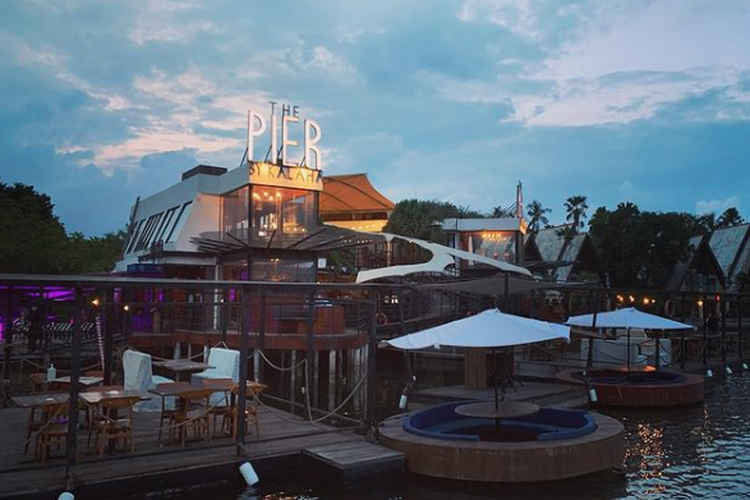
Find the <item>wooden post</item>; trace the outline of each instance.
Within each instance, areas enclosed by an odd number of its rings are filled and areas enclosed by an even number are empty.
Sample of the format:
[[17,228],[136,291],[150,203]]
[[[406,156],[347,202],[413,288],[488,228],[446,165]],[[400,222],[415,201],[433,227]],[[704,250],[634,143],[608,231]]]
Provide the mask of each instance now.
[[[266,324],[266,317],[267,297],[266,288],[261,285],[260,294],[259,328],[259,333],[257,349],[264,352],[265,346]],[[263,379],[263,369],[264,367],[262,359],[256,373],[257,380],[259,381]]]
[[315,303],[315,290],[311,287],[307,295],[308,305],[308,311],[306,333],[306,368],[305,391],[308,391],[307,397],[309,401],[313,401],[315,388],[311,385],[314,380],[315,372],[316,368],[314,360],[314,324],[316,312]]
[[226,343],[228,334],[229,316],[230,311],[229,296],[228,289],[223,289],[223,301],[221,309],[221,336],[222,342]]
[[104,378],[104,385],[112,385],[113,365],[113,357],[114,345],[113,332],[107,321],[107,307],[108,303],[107,299],[108,293],[106,289],[102,296],[101,307],[101,324],[104,334],[104,364],[103,368]]
[[73,309],[73,316],[72,349],[70,365],[70,383],[68,425],[66,480],[70,488],[75,480],[74,473],[77,457],[78,404],[79,392],[81,341],[82,332],[83,310],[84,307],[82,289],[76,285]]
[[726,356],[727,352],[726,341],[726,305],[724,300],[720,297],[721,329],[722,355],[722,363],[726,364]]
[[241,289],[240,312],[240,355],[239,378],[239,386],[237,404],[237,413],[236,452],[237,456],[242,456],[245,434],[245,425],[246,417],[245,413],[246,407],[247,367],[248,361],[247,357],[248,345],[248,313],[247,309],[248,305],[246,293],[246,289]]
[[328,382],[328,410],[331,411],[336,407],[336,370],[337,366],[336,363],[337,355],[336,357],[337,351],[335,350],[331,350],[329,351]]
[[377,337],[377,323],[376,319],[377,313],[378,297],[377,292],[373,292],[373,297],[371,301],[370,327],[369,330],[369,341],[367,345],[367,385],[366,402],[367,408],[366,412],[368,421],[371,429],[374,429],[377,423],[377,417],[376,413],[377,403],[376,399],[377,383],[377,368],[376,359]]
[[4,355],[3,373],[2,377],[3,389],[6,396],[3,401],[3,405],[9,404],[9,396],[11,389],[11,383],[10,379],[12,351],[14,332],[12,317],[12,303],[13,291],[12,287],[8,287],[6,299],[4,319],[4,331],[7,335],[5,340]]
[[290,366],[296,367],[290,371],[290,400],[295,403],[297,399],[297,367],[296,369],[297,361],[297,350],[292,348],[290,356]]

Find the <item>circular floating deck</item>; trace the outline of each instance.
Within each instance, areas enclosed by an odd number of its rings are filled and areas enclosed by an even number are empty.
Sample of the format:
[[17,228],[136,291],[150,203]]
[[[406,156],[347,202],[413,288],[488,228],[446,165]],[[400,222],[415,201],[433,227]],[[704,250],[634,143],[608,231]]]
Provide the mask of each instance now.
[[[704,377],[694,374],[684,374],[666,371],[643,371],[633,372],[629,375],[621,370],[590,370],[589,375],[589,384],[596,389],[599,404],[607,406],[646,407],[667,407],[682,406],[700,403],[704,400]],[[581,385],[586,384],[581,371],[570,370],[559,372],[555,377],[564,382]]]
[[597,429],[587,434],[574,438],[541,441],[529,440],[516,442],[459,440],[419,435],[406,431],[403,425],[410,415],[399,415],[387,419],[380,429],[380,443],[388,447],[405,453],[407,470],[416,474],[456,480],[496,482],[535,482],[556,480],[579,476],[615,467],[622,467],[625,450],[623,425],[614,419],[598,414],[591,414]]

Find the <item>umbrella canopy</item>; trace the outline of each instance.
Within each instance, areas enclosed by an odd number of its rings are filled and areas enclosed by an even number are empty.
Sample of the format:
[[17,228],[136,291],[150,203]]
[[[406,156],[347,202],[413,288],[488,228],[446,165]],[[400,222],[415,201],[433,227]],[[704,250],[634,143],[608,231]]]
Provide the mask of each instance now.
[[445,324],[408,335],[386,341],[387,344],[400,349],[413,350],[439,346],[482,348],[505,347],[527,344],[561,338],[569,341],[569,327],[504,313],[496,309],[490,309],[476,315],[464,318]]
[[668,319],[663,317],[640,311],[634,308],[625,308],[613,311],[601,312],[596,314],[596,321],[594,324],[594,314],[590,314],[570,317],[565,324],[580,327],[646,329],[651,330],[674,330],[695,329],[694,326]]

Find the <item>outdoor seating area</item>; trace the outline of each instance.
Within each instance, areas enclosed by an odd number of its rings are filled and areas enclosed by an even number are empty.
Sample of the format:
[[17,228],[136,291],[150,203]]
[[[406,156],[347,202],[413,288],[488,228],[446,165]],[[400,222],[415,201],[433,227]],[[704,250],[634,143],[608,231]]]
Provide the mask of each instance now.
[[[237,431],[240,398],[244,396],[245,433],[260,437],[261,404],[259,397],[268,386],[248,380],[245,392],[239,386],[239,351],[217,347],[209,350],[209,364],[184,359],[155,361],[151,355],[128,348],[122,354],[122,371],[123,385],[102,385],[105,379],[97,373],[79,377],[78,430],[85,438],[78,441],[87,445],[85,449],[79,448],[78,455],[102,456],[106,454],[135,453],[138,446],[146,443],[149,448],[175,445],[184,448],[195,443],[211,443],[212,439],[235,438]],[[22,462],[28,461],[42,463],[66,456],[70,405],[70,376],[47,379],[48,373],[34,373],[29,375],[31,394],[13,396],[14,414],[25,413],[23,452]],[[152,374],[154,368],[180,374],[193,372],[190,383]]]

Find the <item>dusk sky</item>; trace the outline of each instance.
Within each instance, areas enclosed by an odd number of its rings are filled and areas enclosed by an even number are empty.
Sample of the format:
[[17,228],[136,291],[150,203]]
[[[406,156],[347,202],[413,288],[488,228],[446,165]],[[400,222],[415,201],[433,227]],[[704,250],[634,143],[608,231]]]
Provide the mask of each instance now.
[[412,197],[449,201],[483,211],[513,203],[516,182],[523,181],[526,202],[536,199],[553,209],[552,222],[564,220],[563,200],[572,195],[588,195],[590,210],[630,200],[646,210],[702,212],[737,206],[745,218],[750,212],[750,30],[750,0],[535,1],[531,0],[258,2],[178,0],[171,1],[11,0],[0,3],[0,181],[28,183],[51,195],[66,229],[95,235],[124,228],[135,196],[148,196],[178,181],[180,173],[200,163],[237,167],[245,146],[247,108],[267,114],[270,100],[300,105],[302,118],[313,118],[322,126],[325,174],[367,172],[374,185],[394,201]]

